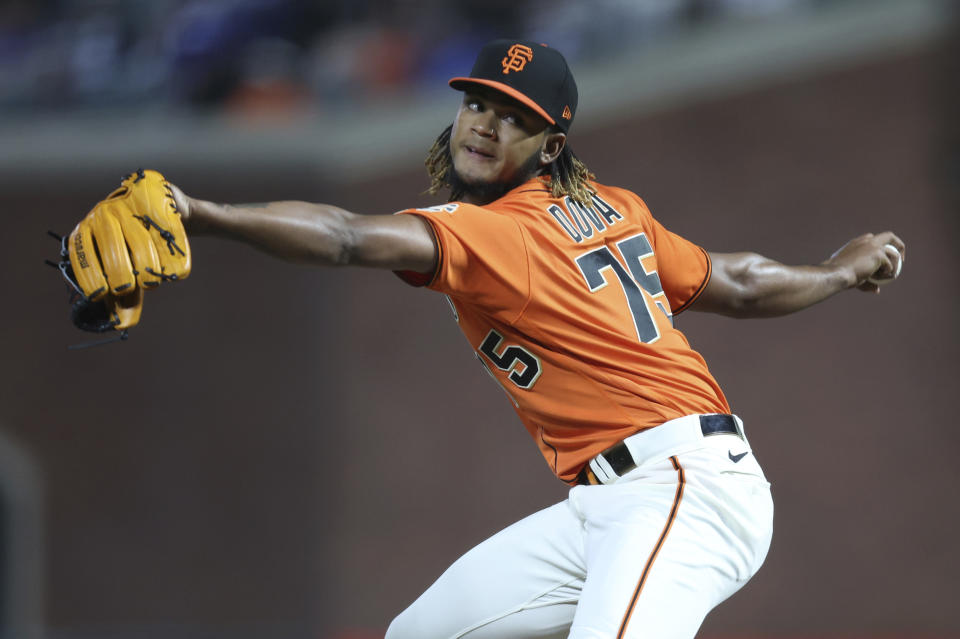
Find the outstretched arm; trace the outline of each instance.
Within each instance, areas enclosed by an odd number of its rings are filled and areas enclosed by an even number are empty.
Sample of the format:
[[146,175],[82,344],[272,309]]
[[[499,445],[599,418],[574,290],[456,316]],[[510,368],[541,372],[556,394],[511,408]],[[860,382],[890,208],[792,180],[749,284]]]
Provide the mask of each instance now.
[[872,276],[889,277],[894,273],[896,259],[886,252],[885,245],[890,244],[897,248],[902,259],[905,249],[904,242],[891,232],[867,234],[853,239],[820,265],[788,266],[754,253],[710,254],[713,266],[711,279],[702,294],[690,308],[699,311],[712,312],[739,318],[776,316],[788,314],[813,305],[841,291],[852,288],[876,292],[880,289],[866,280]]
[[171,186],[187,231],[192,235],[214,235],[239,240],[275,256],[289,261],[330,266],[353,265],[431,273],[437,260],[436,239],[426,220],[414,215],[359,215],[331,205],[289,201],[250,205],[226,205],[190,198],[175,186]]

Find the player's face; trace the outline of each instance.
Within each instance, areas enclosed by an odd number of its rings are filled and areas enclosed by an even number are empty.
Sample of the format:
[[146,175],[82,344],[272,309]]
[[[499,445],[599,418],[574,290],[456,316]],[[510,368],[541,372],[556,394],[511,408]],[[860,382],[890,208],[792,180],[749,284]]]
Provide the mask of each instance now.
[[467,185],[519,184],[537,173],[543,164],[540,160],[541,153],[550,136],[547,122],[529,108],[497,91],[478,86],[465,93],[451,132],[450,148],[454,169],[460,181]]

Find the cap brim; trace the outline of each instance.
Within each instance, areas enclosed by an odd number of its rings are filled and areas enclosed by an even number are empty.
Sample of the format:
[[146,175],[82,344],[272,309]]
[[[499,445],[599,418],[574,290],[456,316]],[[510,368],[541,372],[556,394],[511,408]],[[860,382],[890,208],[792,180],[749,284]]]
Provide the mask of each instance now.
[[519,91],[505,84],[485,79],[465,77],[456,77],[449,80],[448,84],[453,88],[457,90],[465,90],[467,84],[477,84],[493,88],[520,102],[534,111],[552,125],[556,125],[556,121],[543,109],[534,101]]

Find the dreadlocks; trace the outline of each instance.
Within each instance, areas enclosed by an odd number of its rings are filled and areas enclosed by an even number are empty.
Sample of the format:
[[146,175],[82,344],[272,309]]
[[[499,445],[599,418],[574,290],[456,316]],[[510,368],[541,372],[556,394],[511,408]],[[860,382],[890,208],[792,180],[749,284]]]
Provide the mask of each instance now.
[[[452,158],[449,145],[452,128],[452,123],[439,135],[429,150],[424,163],[426,167],[428,175],[431,179],[431,184],[425,192],[434,196],[448,186],[448,180],[452,167]],[[451,192],[449,200],[452,201],[460,198],[463,194]]]
[[591,205],[591,196],[594,191],[588,184],[588,180],[596,180],[595,176],[573,152],[569,146],[565,145],[557,159],[549,165],[551,177],[550,186],[553,197],[557,198],[568,196],[573,200],[582,205],[587,206]]
[[[589,205],[593,191],[588,182],[596,178],[566,144],[557,159],[549,165],[549,187],[553,196],[558,198],[568,196],[580,204]],[[451,188],[449,201],[460,200],[464,194],[462,189],[453,189],[451,180],[453,167],[449,143],[452,129],[452,124],[439,135],[431,147],[425,160],[425,164],[431,183],[425,193],[436,195],[445,188]]]

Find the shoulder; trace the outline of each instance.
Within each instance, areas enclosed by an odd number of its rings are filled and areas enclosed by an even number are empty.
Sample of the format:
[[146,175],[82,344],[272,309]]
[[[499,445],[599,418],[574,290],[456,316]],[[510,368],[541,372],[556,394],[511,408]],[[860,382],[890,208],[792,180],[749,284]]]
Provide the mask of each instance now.
[[506,240],[509,236],[517,235],[520,228],[517,215],[508,209],[494,204],[480,205],[455,201],[444,204],[427,207],[406,209],[397,212],[397,215],[418,217],[428,222],[440,244],[451,241],[477,246]]
[[472,206],[467,204],[459,202],[448,202],[450,203],[426,207],[401,209],[395,213],[395,215],[406,214],[416,214],[428,216],[445,213],[452,214],[458,211],[463,207]]

